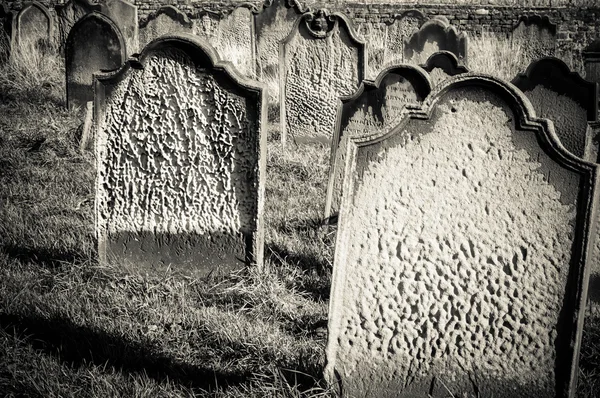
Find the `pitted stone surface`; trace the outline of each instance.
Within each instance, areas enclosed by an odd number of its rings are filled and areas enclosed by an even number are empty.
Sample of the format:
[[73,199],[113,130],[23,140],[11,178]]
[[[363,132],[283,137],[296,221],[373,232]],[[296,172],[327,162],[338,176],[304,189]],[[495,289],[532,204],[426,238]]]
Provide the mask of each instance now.
[[284,138],[298,143],[319,142],[330,143],[335,125],[338,98],[353,94],[357,88],[361,79],[359,71],[359,50],[349,45],[348,35],[337,24],[329,36],[323,39],[307,38],[301,34],[297,34],[284,46],[284,97],[283,104],[285,108],[284,129]]
[[571,259],[580,176],[557,165],[538,146],[534,132],[514,131],[515,115],[499,98],[480,89],[466,88],[448,92],[435,109],[430,121],[412,119],[395,135],[377,143],[358,148],[356,168],[351,175],[355,183],[342,215],[336,254],[334,291],[344,295],[333,297],[327,365],[339,372],[346,394],[383,397],[448,396],[437,380],[441,380],[455,395],[473,391],[473,379],[482,396],[555,397],[555,377],[557,333]]
[[344,169],[346,158],[347,142],[350,137],[370,137],[391,129],[400,121],[404,107],[408,104],[420,103],[429,93],[431,89],[430,84],[416,69],[399,68],[390,70],[381,81],[379,88],[370,86],[357,98],[341,105],[341,120],[338,126],[338,143],[332,154],[334,160],[330,176],[330,186],[328,190],[327,207],[325,211],[325,217],[337,214],[340,206],[342,190]]
[[556,26],[554,26],[546,19],[535,17],[523,17],[515,28],[512,33],[512,39],[519,47],[523,49],[524,57],[529,60],[533,61],[547,56],[551,56],[555,55],[556,47]]
[[246,98],[236,91],[225,77],[195,64],[187,54],[179,50],[164,50],[150,52],[142,70],[133,70],[115,87],[107,100],[102,132],[98,138],[99,176],[97,206],[101,234],[105,233],[107,250],[119,260],[155,265],[167,263],[211,270],[238,267],[246,260],[248,243],[258,228],[259,173],[259,124],[260,106],[255,98]]

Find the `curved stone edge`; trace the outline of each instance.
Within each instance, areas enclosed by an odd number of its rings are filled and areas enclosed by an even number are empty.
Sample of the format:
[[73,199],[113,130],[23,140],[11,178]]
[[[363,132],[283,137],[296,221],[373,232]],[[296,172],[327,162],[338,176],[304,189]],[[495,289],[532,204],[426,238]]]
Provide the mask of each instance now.
[[192,27],[193,23],[188,16],[173,5],[166,5],[161,7],[154,12],[150,13],[147,17],[142,19],[139,23],[139,28],[144,28],[152,21],[156,19],[161,15],[164,14],[186,27]]
[[319,12],[323,12],[326,17],[329,21],[333,21],[336,26],[341,22],[349,36],[350,40],[358,50],[358,56],[359,60],[357,68],[358,74],[358,81],[362,82],[366,75],[368,58],[366,43],[356,32],[350,19],[344,14],[340,12],[336,12],[329,14],[326,10],[308,11],[298,17],[294,23],[289,34],[279,43],[279,93],[280,115],[280,126],[282,147],[286,147],[287,131],[285,102],[286,94],[285,88],[286,76],[286,46],[293,40],[296,35],[300,34],[300,29],[305,29],[313,36],[315,40],[321,40],[329,37],[335,28],[331,29],[325,36],[315,36],[307,26]]
[[[121,31],[114,21],[104,14],[97,11],[90,12],[78,20],[71,28],[65,42],[65,84],[67,89],[66,96],[66,105],[69,110],[69,94],[68,90],[69,86],[68,81],[68,71],[66,67],[70,61],[70,55],[72,54],[73,36],[84,23],[91,19],[95,19],[106,25],[110,26],[117,36],[121,50],[121,63],[124,63],[127,58],[127,54],[126,41]],[[94,80],[92,80],[92,88],[94,85]]]
[[[587,111],[588,121],[594,122],[598,120],[598,102],[599,98],[598,89],[598,84],[584,79],[579,73],[572,71],[566,63],[560,59],[555,57],[545,57],[530,63],[525,72],[518,75],[510,82],[523,91],[529,91],[541,84],[553,90],[560,92],[566,92],[570,98],[581,105]],[[544,72],[548,66],[554,71],[560,73],[564,80],[569,80],[569,87],[562,88],[560,81],[552,78],[550,74]],[[589,97],[588,103],[582,103],[582,94],[577,95],[576,93],[584,93]]]
[[520,16],[516,24],[512,27],[511,31],[514,31],[522,22],[526,26],[534,25],[538,25],[540,27],[544,28],[548,28],[553,35],[556,35],[557,31],[557,24],[552,22],[549,17],[550,16],[545,15],[535,14],[528,14]]
[[401,20],[405,18],[416,18],[420,20],[422,24],[428,20],[428,18],[426,14],[420,10],[416,9],[411,9],[402,12],[394,14],[388,19],[384,19],[384,23],[389,26],[389,25],[393,25],[396,21]]
[[424,64],[420,66],[429,73],[436,68],[440,68],[447,74],[450,76],[453,76],[470,72],[469,68],[461,64],[455,54],[447,50],[443,50],[435,53],[430,56]]
[[[266,149],[267,103],[265,93],[267,89],[263,83],[252,80],[242,75],[231,62],[221,60],[213,47],[199,37],[192,34],[163,35],[145,46],[141,53],[131,57],[121,68],[115,71],[94,74],[93,81],[94,90],[93,121],[94,141],[98,138],[101,128],[99,121],[103,120],[103,114],[105,102],[105,86],[115,85],[125,79],[132,69],[143,69],[145,59],[149,53],[164,46],[170,45],[176,48],[182,49],[189,55],[199,54],[208,56],[215,72],[224,72],[226,76],[232,80],[235,85],[247,94],[247,99],[251,96],[257,97],[259,106],[257,108],[260,113],[257,123],[259,152],[257,157],[258,161],[257,180],[257,202],[256,229],[251,232],[252,236],[251,243],[247,244],[246,254],[252,254],[250,262],[261,269],[264,262],[264,206],[267,150]],[[100,262],[106,263],[106,241],[103,237],[103,231],[98,219],[97,203],[95,203],[95,213],[94,222],[97,239],[97,249]],[[94,150],[97,167],[100,161],[97,144],[94,142]],[[100,180],[97,174],[95,182],[95,192],[98,192]]]
[[359,100],[363,95],[367,89],[378,90],[386,76],[391,73],[397,73],[402,76],[404,71],[409,71],[418,77],[423,87],[422,93],[419,93],[422,98],[428,97],[432,90],[433,83],[427,71],[419,66],[406,64],[400,64],[387,67],[381,71],[375,80],[363,80],[355,93],[349,96],[338,98],[336,120],[331,145],[329,175],[324,213],[324,219],[329,220],[332,216],[331,208],[334,192],[335,175],[338,169],[336,161],[339,144],[342,138],[341,136],[342,122],[344,118],[344,107]]
[[577,201],[577,215],[574,240],[573,255],[571,260],[563,308],[572,308],[571,316],[566,316],[561,312],[563,318],[562,331],[562,343],[557,350],[557,358],[555,362],[561,368],[556,373],[557,398],[571,398],[575,396],[578,374],[578,365],[586,307],[588,284],[590,275],[593,250],[592,237],[596,236],[596,224],[595,215],[600,197],[600,191],[597,187],[600,182],[600,165],[580,159],[566,150],[556,136],[552,121],[536,117],[532,104],[522,92],[512,84],[489,75],[470,73],[452,77],[443,85],[432,92],[423,104],[412,109],[405,109],[401,120],[397,126],[377,137],[359,138],[351,138],[349,142],[344,173],[343,195],[340,209],[332,278],[331,296],[328,314],[328,337],[326,347],[326,363],[324,373],[325,380],[342,391],[342,380],[336,369],[336,342],[342,328],[340,315],[344,303],[334,298],[344,296],[346,277],[345,270],[348,234],[343,221],[349,218],[350,196],[354,189],[355,182],[351,175],[356,166],[357,148],[382,141],[400,131],[410,119],[430,120],[433,111],[440,100],[445,94],[453,89],[469,86],[479,86],[492,91],[499,95],[518,117],[515,129],[534,132],[542,149],[557,163],[579,174],[582,181]]
[[13,43],[13,47],[18,43],[19,37],[20,23],[23,12],[31,7],[35,7],[42,11],[47,18],[49,22],[49,40],[53,40],[55,32],[55,21],[53,17],[50,13],[48,8],[43,4],[37,1],[30,1],[23,4],[20,10],[13,16],[12,31]]
[[447,18],[442,16],[436,16],[422,24],[418,31],[414,33],[409,37],[406,38],[404,43],[405,53],[403,54],[405,58],[410,58],[406,49],[410,47],[410,43],[414,40],[421,42],[424,40],[420,37],[429,26],[436,26],[445,32],[446,38],[450,33],[456,37],[457,51],[460,53],[456,55],[466,60],[468,53],[468,37],[467,33],[463,31],[459,33],[458,29],[454,25],[450,24]]

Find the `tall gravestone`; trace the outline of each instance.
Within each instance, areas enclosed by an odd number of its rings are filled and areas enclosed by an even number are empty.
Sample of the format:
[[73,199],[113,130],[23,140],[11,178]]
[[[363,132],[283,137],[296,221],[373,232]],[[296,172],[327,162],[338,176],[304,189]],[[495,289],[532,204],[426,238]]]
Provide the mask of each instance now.
[[523,50],[523,55],[529,62],[548,56],[554,56],[556,51],[556,42],[557,26],[549,20],[548,16],[532,15],[521,16],[512,32],[511,37],[512,41],[518,44]]
[[584,158],[586,146],[591,141],[587,138],[588,128],[588,122],[598,121],[598,89],[597,84],[585,80],[577,72],[572,72],[566,64],[558,58],[546,57],[530,64],[524,74],[520,74],[512,81],[528,98],[532,103],[537,114],[541,117],[551,119],[554,123],[556,133],[561,143],[572,153],[580,158]]
[[451,77],[459,74],[468,73],[469,69],[460,63],[455,54],[449,51],[440,51],[431,55],[423,65],[421,65],[423,69],[427,71],[429,74],[434,86],[440,84]]
[[411,109],[398,125],[374,137],[350,140],[346,166],[343,200],[339,219],[329,316],[326,376],[331,383],[340,383],[346,395],[383,397],[456,396],[568,398],[574,396],[584,314],[590,251],[590,238],[594,233],[593,215],[598,165],[585,162],[566,151],[555,138],[551,122],[536,117],[532,106],[522,93],[512,85],[485,75],[466,74],[454,77],[427,98],[422,107]]
[[359,25],[363,28],[357,32],[368,39],[368,78],[376,77],[384,68],[405,62],[404,55],[404,48],[408,40],[414,33],[418,32],[421,26],[427,21],[427,17],[420,11],[416,10],[410,10],[397,14],[389,18],[384,18],[381,23],[370,23]]
[[586,80],[600,83],[600,39],[597,39],[584,48],[582,53],[584,65],[585,72],[585,76]]
[[449,51],[455,54],[461,60],[465,61],[467,56],[467,48],[468,38],[466,32],[460,32],[453,26],[449,22],[445,17],[437,16],[423,24],[417,32],[413,33],[404,46],[404,62],[411,63],[420,64],[424,62],[434,53],[440,51]]
[[65,60],[67,91],[67,107],[72,108],[78,108],[85,109],[87,102],[93,100],[93,74],[105,70],[114,70],[120,68],[126,58],[126,47],[124,38],[115,23],[103,14],[92,12],[81,19],[73,26],[68,36],[65,48]]
[[339,97],[350,95],[355,92],[364,77],[366,62],[364,43],[358,39],[349,21],[340,13],[327,14],[323,9],[313,13],[306,13],[296,21],[290,34],[280,44],[279,76],[280,80],[280,114],[282,142],[285,147],[288,136],[290,141],[297,144],[313,142],[331,143],[336,116],[337,101]]
[[54,25],[52,17],[45,6],[37,2],[32,2],[26,4],[16,16],[14,24],[15,33],[13,38],[15,40],[12,46],[14,50],[16,45],[22,51],[28,52],[32,51],[43,52],[53,44]]
[[240,76],[230,64],[219,61],[215,50],[193,35],[163,36],[144,48],[137,61],[116,72],[99,77],[95,84],[94,124],[96,129],[97,184],[96,189],[96,223],[101,261],[130,262],[139,266],[169,265],[202,273],[233,269],[252,262],[261,265],[263,260],[263,236],[262,213],[264,194],[265,150],[264,118],[266,106],[260,86]]
[[143,47],[155,39],[163,35],[186,33],[193,33],[193,23],[188,16],[175,7],[170,5],[159,7],[156,12],[152,13],[140,23],[139,34],[139,38],[140,46]]
[[407,65],[400,65],[387,68],[376,78],[375,82],[363,81],[358,91],[352,96],[340,99],[338,104],[337,117],[331,155],[331,163],[325,210],[325,219],[337,216],[341,200],[343,175],[346,158],[347,143],[350,137],[365,137],[377,135],[383,130],[389,129],[398,123],[406,106],[422,102],[430,93],[432,84],[427,74],[421,68]]
[[253,11],[256,12],[255,8],[247,6],[239,6],[220,20],[219,29],[219,39],[215,47],[223,59],[230,61],[237,67],[242,74],[248,77],[254,77],[256,69],[256,57],[254,19]]

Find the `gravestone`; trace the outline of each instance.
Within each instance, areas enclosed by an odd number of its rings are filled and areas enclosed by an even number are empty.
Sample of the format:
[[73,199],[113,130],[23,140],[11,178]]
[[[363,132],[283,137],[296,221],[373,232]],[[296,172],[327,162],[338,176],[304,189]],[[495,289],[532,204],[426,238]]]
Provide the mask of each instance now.
[[584,49],[582,53],[584,65],[585,72],[585,76],[586,80],[600,83],[600,38],[591,43]]
[[65,60],[67,91],[67,105],[69,109],[78,108],[84,109],[87,102],[93,100],[93,74],[101,71],[118,69],[125,62],[126,54],[124,39],[115,23],[103,14],[94,12],[85,16],[74,25],[68,36],[65,48]]
[[301,5],[297,0],[266,0],[263,9],[258,12],[254,15],[254,22],[256,39],[257,57],[257,78],[264,82],[273,82],[278,83],[279,43],[289,35],[292,30],[294,23],[301,15],[311,10]]
[[526,95],[533,105],[537,115],[550,119],[554,122],[555,131],[561,143],[572,153],[580,158],[584,158],[587,139],[588,121],[598,121],[598,88],[596,84],[585,80],[577,72],[572,72],[566,64],[558,58],[546,57],[530,64],[524,74],[519,74],[512,82]]
[[57,15],[58,36],[59,46],[62,50],[66,44],[67,38],[70,31],[77,21],[84,17],[86,15],[95,11],[100,12],[101,8],[100,4],[91,0],[71,0],[63,4],[59,4],[55,6],[56,15]]
[[431,82],[426,72],[418,67],[402,65],[387,68],[372,82],[365,79],[359,89],[353,96],[340,99],[338,103],[337,118],[331,156],[331,163],[325,210],[325,219],[337,216],[341,199],[344,166],[346,161],[347,140],[351,137],[365,137],[377,135],[380,131],[389,129],[399,122],[404,107],[408,105],[422,102],[431,91]]
[[173,6],[169,5],[160,7],[155,13],[152,13],[140,23],[140,29],[139,34],[141,47],[145,46],[153,40],[163,35],[185,33],[193,33],[193,23],[188,17],[188,16]]
[[313,13],[306,13],[294,23],[294,27],[286,39],[280,43],[280,113],[282,144],[285,146],[289,135],[292,142],[299,144],[312,142],[331,143],[336,116],[337,98],[354,93],[363,79],[366,63],[364,43],[358,39],[349,21],[340,13],[327,14],[323,9]]
[[219,53],[222,59],[232,62],[242,74],[248,77],[254,77],[256,69],[256,55],[254,25],[254,17],[250,8],[243,6],[235,8],[233,11],[220,20],[219,29],[220,37],[215,47]]
[[447,51],[441,51],[433,54],[428,58],[424,65],[421,65],[424,70],[426,70],[429,74],[434,86],[436,86],[440,84],[451,77],[459,74],[468,73],[469,69],[460,63],[460,62],[454,53]]
[[[591,266],[588,293],[588,314],[595,318],[600,317],[600,233],[597,232],[596,235],[594,248]],[[592,162],[600,163],[600,122],[597,121],[588,123],[588,137],[590,141],[588,147],[585,159]]]
[[449,51],[455,54],[461,60],[465,61],[467,56],[467,48],[468,38],[465,32],[458,32],[454,26],[450,25],[447,19],[441,16],[437,16],[423,24],[417,32],[413,33],[404,46],[404,62],[409,63],[420,64],[426,61],[429,56],[438,51]]
[[263,99],[262,88],[240,76],[230,64],[220,61],[214,49],[193,35],[163,36],[146,47],[136,61],[118,71],[98,77],[95,86],[94,119],[98,176],[96,190],[97,230],[101,261],[131,262],[139,267],[169,265],[203,274],[234,269],[253,262],[263,265],[263,234],[262,213],[264,193],[265,154],[266,136],[263,132],[266,105]]
[[516,43],[522,48],[524,58],[530,62],[545,57],[555,55],[556,47],[556,37],[557,27],[549,20],[548,16],[532,15],[522,16],[517,24],[514,28],[511,35],[512,41]]
[[414,33],[418,32],[421,27],[428,18],[421,11],[415,10],[409,10],[399,14],[395,14],[391,18],[385,19],[379,24],[366,24],[367,28],[365,32],[358,32],[368,39],[369,77],[376,77],[380,71],[387,67],[405,62],[404,57],[404,48],[408,40]]
[[452,396],[572,398],[577,380],[577,362],[584,316],[590,246],[589,238],[594,232],[593,213],[598,165],[582,161],[563,149],[554,136],[551,122],[535,118],[535,112],[523,94],[512,85],[487,75],[458,75],[430,95],[421,108],[411,109],[397,126],[374,137],[350,140],[338,227],[329,317],[326,376],[331,383],[339,383],[347,396],[400,397],[443,397]]
[[28,52],[35,51],[42,53],[46,51],[53,43],[53,20],[45,6],[37,2],[31,2],[23,7],[16,17],[16,24],[15,45],[13,45],[13,50],[17,46],[22,51]]

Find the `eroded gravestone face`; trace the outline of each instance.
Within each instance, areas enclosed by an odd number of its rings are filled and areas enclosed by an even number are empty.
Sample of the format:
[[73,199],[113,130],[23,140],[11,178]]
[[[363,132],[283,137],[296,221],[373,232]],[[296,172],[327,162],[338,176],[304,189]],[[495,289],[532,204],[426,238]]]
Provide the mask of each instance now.
[[59,48],[64,49],[70,31],[77,21],[84,17],[86,15],[94,11],[100,11],[100,6],[91,1],[81,0],[71,0],[66,3],[56,6],[56,11],[57,17]]
[[220,21],[219,28],[220,33],[219,40],[215,46],[220,55],[223,60],[227,60],[233,63],[243,75],[250,77],[254,76],[256,70],[255,41],[253,25],[253,16],[250,10],[245,7],[238,7],[232,13],[228,15]]
[[346,168],[346,179],[336,247],[329,325],[327,378],[333,382],[338,374],[345,394],[356,396],[398,397],[470,395],[505,397],[567,397],[574,392],[583,313],[585,262],[591,218],[595,165],[579,161],[559,148],[554,140],[544,150],[538,145],[550,136],[548,124],[529,119],[532,114],[519,91],[490,77],[458,77],[427,100],[428,108],[414,112],[388,135],[352,143],[352,157]]
[[346,158],[347,141],[351,137],[365,137],[378,135],[383,130],[389,130],[399,122],[405,105],[420,103],[431,92],[431,82],[423,70],[409,66],[399,66],[385,69],[374,83],[364,82],[355,96],[340,101],[334,139],[336,144],[332,146],[332,167],[330,171],[330,180],[328,188],[325,213],[325,218],[337,215],[340,205],[343,182],[343,175]]
[[532,15],[521,17],[517,26],[513,29],[512,36],[512,41],[517,43],[523,49],[523,56],[530,62],[541,58],[555,55],[556,47],[556,25],[551,22],[547,16]]
[[422,24],[419,30],[412,35],[404,47],[404,62],[414,64],[423,64],[433,54],[440,51],[449,51],[456,55],[459,60],[466,60],[467,52],[467,36],[465,32],[458,32],[454,26],[450,25],[447,19],[443,17],[436,17]]
[[67,88],[67,104],[69,108],[85,108],[88,101],[93,101],[93,74],[98,73],[102,70],[116,70],[125,62],[125,44],[118,28],[111,20],[102,14],[94,12],[85,16],[76,23],[71,30],[66,44],[65,57]]
[[124,0],[103,0],[100,2],[101,6],[101,12],[110,18],[117,25],[125,40],[128,55],[134,53],[138,47],[138,27],[137,8],[134,4]]
[[97,85],[98,98],[96,107],[98,176],[97,185],[97,224],[100,257],[105,261],[130,262],[137,266],[158,266],[167,264],[201,273],[237,268],[252,261],[262,265],[263,244],[261,219],[263,195],[264,154],[262,89],[243,83],[220,65],[214,51],[192,36],[171,38],[163,37],[142,51],[140,58],[143,69],[126,68],[114,75],[101,78]]
[[173,6],[164,6],[156,11],[158,12],[152,14],[140,24],[140,46],[145,46],[153,40],[163,35],[185,33],[193,33],[193,23],[186,15]]
[[42,51],[52,43],[53,31],[52,20],[45,6],[37,2],[33,2],[21,10],[17,16],[17,45],[21,51],[29,52],[30,51]]
[[519,74],[512,82],[523,91],[532,103],[538,116],[550,119],[553,121],[557,135],[562,144],[572,153],[580,158],[584,158],[586,146],[588,129],[588,121],[598,121],[598,94],[596,84],[586,81],[577,72],[571,72],[568,66],[562,61],[556,58],[544,58],[532,63],[524,74]]
[[347,20],[339,14],[333,14],[331,18],[321,12],[314,14],[305,14],[296,23],[294,29],[282,44],[280,58],[281,95],[280,100],[281,108],[282,140],[284,144],[289,140],[297,144],[314,142],[331,143],[336,116],[338,98],[353,94],[364,77],[364,44],[357,39]]

